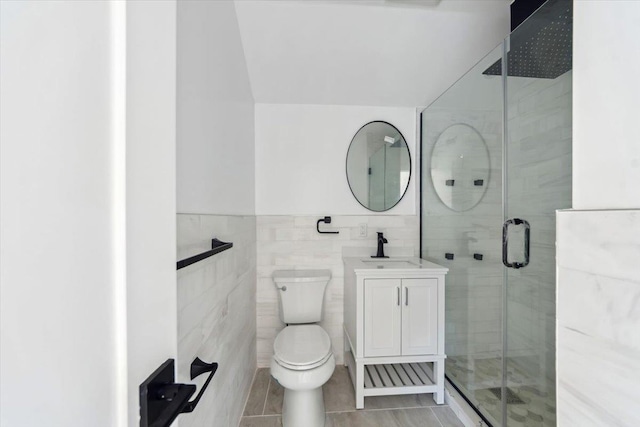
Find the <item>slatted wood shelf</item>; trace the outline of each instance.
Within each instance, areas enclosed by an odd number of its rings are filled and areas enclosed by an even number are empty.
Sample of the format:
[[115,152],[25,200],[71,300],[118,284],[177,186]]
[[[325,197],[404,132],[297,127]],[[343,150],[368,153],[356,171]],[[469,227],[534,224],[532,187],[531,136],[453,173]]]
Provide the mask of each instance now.
[[437,387],[433,379],[433,372],[430,362],[414,363],[376,364],[364,366],[364,395],[368,396],[396,394],[436,392]]
[[433,385],[434,383],[430,376],[432,371],[427,362],[421,363],[409,363],[387,364],[369,365],[365,366],[365,376],[364,378],[365,388],[396,387],[416,386]]

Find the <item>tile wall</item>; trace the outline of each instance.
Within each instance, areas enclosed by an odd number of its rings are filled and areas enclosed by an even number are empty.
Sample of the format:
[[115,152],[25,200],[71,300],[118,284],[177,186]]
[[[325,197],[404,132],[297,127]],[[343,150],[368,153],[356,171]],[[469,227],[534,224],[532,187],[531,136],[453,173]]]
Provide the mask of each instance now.
[[[398,254],[407,248],[413,255],[418,256],[419,234],[419,221],[417,216],[393,216],[374,215],[370,216],[333,216],[331,225],[321,224],[321,230],[339,231],[339,234],[318,234],[316,230],[316,222],[321,216],[257,216],[257,355],[259,367],[268,367],[272,354],[273,342],[277,334],[284,326],[279,317],[278,296],[272,277],[273,271],[281,269],[330,269],[333,274],[325,295],[324,318],[321,324],[331,337],[334,354],[339,364],[343,364],[343,271],[342,256],[343,250],[351,248],[369,248],[371,254],[375,254],[377,231],[383,231],[389,243],[385,247],[386,253],[391,255]],[[366,224],[367,236],[360,236],[360,224]]]
[[[511,362],[523,361],[519,369],[529,369],[530,377],[538,380],[541,387],[548,390],[552,398],[555,381],[555,308],[556,284],[555,269],[556,241],[555,210],[571,208],[572,186],[572,71],[553,79],[509,78],[508,83],[508,123],[509,141],[507,153],[508,176],[507,201],[508,218],[525,218],[531,225],[530,263],[525,269],[507,269],[508,349]],[[532,364],[531,357],[536,359]]]
[[558,425],[567,427],[628,426],[640,426],[640,387],[640,275],[640,210],[579,211],[558,211],[557,218],[558,248],[557,355],[558,378],[557,385],[558,407]]
[[[447,276],[446,315],[446,351],[448,356],[471,356],[479,358],[495,357],[500,354],[502,343],[501,309],[502,299],[501,229],[502,223],[502,182],[501,173],[502,111],[430,108],[423,116],[423,152],[424,172],[422,185],[423,199],[423,257],[451,268]],[[450,126],[459,123],[470,125],[482,136],[489,152],[490,172],[486,192],[478,205],[464,212],[457,212],[447,207],[436,194],[429,171],[429,163],[434,145],[441,133]],[[483,255],[482,262],[473,258],[475,252]],[[445,253],[454,253],[454,260],[446,260]]]
[[[240,419],[256,368],[256,317],[255,306],[256,284],[256,216],[233,216],[177,214],[178,259],[183,259],[209,249],[212,236],[234,244],[232,248],[178,271],[178,348],[177,367],[178,381],[189,382],[189,365],[197,356],[204,361],[219,363],[219,368],[196,410],[180,417],[180,427],[199,426],[236,426]],[[203,375],[198,386],[205,380]]]

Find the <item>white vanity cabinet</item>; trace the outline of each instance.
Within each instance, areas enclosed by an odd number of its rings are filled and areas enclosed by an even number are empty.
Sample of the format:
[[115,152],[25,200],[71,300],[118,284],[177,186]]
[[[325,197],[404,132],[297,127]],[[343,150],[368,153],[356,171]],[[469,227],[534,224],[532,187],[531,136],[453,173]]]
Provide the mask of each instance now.
[[344,258],[345,274],[345,295],[344,302],[345,358],[356,392],[356,408],[363,409],[365,396],[397,394],[433,393],[437,403],[444,403],[444,289],[444,280],[447,269],[436,264],[415,258],[391,259],[376,259]]
[[365,279],[364,288],[364,357],[437,354],[438,349],[437,345],[438,331],[438,280],[433,278],[421,278],[417,279]]

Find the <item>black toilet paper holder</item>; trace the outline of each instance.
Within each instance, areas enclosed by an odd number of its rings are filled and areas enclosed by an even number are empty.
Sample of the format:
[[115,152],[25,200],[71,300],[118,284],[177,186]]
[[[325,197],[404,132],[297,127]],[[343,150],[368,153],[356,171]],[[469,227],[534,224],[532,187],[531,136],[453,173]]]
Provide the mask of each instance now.
[[196,391],[196,386],[192,384],[183,384],[175,383],[175,359],[168,359],[141,384],[139,389],[140,397],[140,427],[169,427],[179,414],[193,412],[196,407],[218,368],[218,363],[205,363],[198,357],[191,363],[190,376],[192,380],[201,375],[210,372],[209,376],[195,399],[189,400]]

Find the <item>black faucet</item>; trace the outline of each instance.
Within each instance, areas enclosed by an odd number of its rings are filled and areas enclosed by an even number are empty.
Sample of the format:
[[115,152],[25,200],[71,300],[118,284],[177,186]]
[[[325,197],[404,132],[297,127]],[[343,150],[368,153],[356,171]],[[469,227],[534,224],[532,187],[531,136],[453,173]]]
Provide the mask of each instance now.
[[383,245],[388,242],[386,238],[385,239],[382,232],[377,232],[378,237],[377,240],[378,245],[377,250],[377,254],[374,256],[370,256],[373,258],[387,258],[389,257],[384,255],[384,250]]

